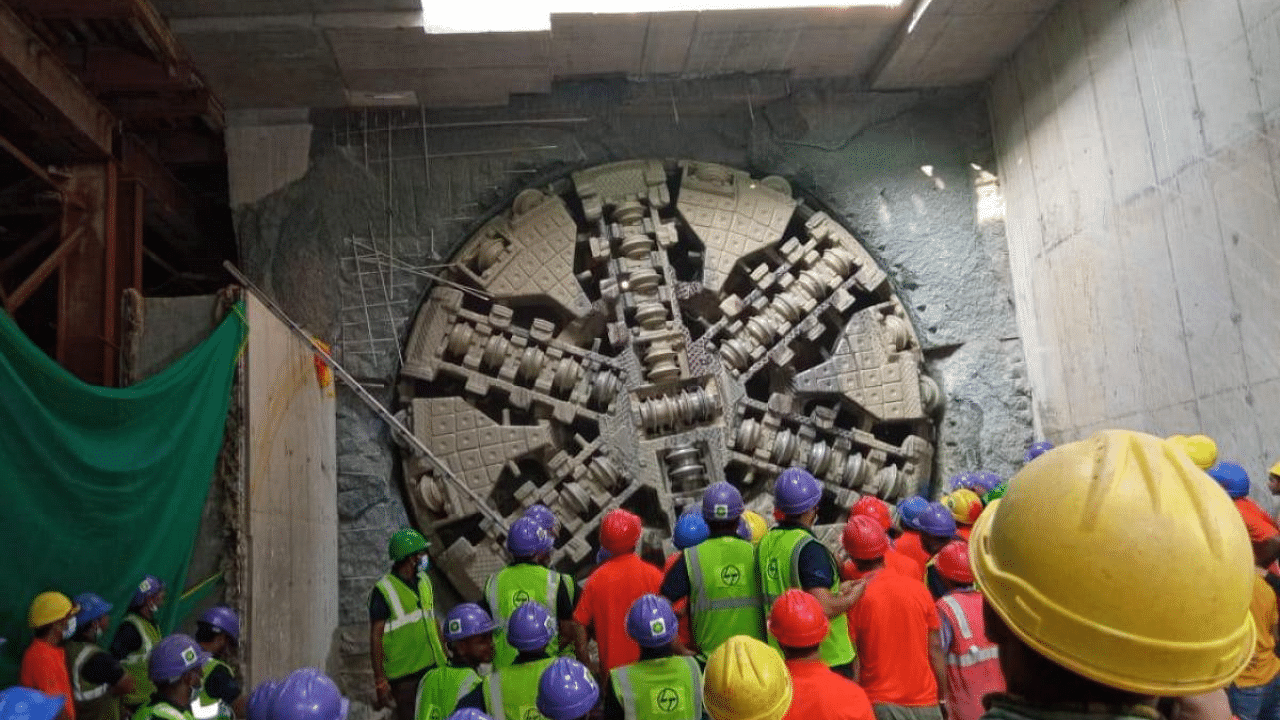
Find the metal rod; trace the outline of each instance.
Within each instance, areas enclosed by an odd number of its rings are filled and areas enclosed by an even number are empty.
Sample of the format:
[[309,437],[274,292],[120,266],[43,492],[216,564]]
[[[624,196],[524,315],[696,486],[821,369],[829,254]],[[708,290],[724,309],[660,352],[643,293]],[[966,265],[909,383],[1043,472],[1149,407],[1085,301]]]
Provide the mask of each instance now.
[[0,135],[0,148],[4,149],[30,171],[49,185],[57,190],[61,190],[61,184],[56,180],[42,167],[4,137]]
[[324,348],[293,320],[262,290],[229,261],[224,261],[223,266],[244,287],[251,292],[280,320],[313,349],[345,384],[371,409],[382,418],[389,428],[413,449],[434,466],[447,481],[453,484],[474,502],[478,511],[505,529],[506,523],[505,518],[487,504],[482,497],[449,469],[426,445],[375,398],[328,353]]

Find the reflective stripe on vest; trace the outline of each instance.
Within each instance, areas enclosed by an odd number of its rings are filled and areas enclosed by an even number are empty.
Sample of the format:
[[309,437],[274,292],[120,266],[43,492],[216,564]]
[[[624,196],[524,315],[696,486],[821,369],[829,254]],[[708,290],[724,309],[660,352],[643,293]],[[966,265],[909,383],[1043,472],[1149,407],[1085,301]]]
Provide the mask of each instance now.
[[[799,573],[799,558],[804,548],[810,543],[816,543],[823,551],[832,571],[832,584],[829,591],[838,595],[841,581],[838,567],[830,553],[809,530],[801,528],[773,528],[766,533],[757,547],[758,563],[762,593],[767,608],[789,588],[802,588]],[[835,667],[852,662],[858,656],[849,635],[847,614],[841,613],[829,620],[829,632],[820,645],[820,657],[828,666]],[[770,632],[768,639],[770,645],[779,649],[776,639]],[[786,568],[779,567],[780,562],[788,563]]]
[[74,657],[70,670],[74,702],[79,703],[84,703],[99,699],[105,695],[109,689],[107,684],[87,684],[82,678],[81,672],[85,662],[95,654],[103,651],[94,644],[86,643]]
[[[532,600],[541,604],[548,609],[553,619],[558,619],[558,592],[561,580],[560,574],[543,566],[530,563],[518,563],[504,568],[490,576],[486,583],[484,593],[497,628],[494,635],[495,653],[493,664],[495,668],[510,666],[519,652],[507,642],[505,630],[509,617],[521,603]],[[558,648],[558,630],[546,647],[551,655]]]
[[641,661],[613,669],[611,679],[615,694],[623,707],[626,720],[698,720],[703,716],[702,693],[702,674],[696,659],[685,656],[672,656],[664,658]]
[[133,720],[149,720],[149,718],[161,718],[164,720],[191,720],[191,716],[187,713],[183,712],[168,704],[162,702],[143,706],[133,717]]
[[[987,647],[980,647],[975,644],[969,644],[966,652],[957,654],[948,649],[946,658],[949,665],[955,665],[961,667],[969,667],[985,661],[993,660],[998,658],[998,647],[991,645]],[[949,608],[957,626],[952,629],[958,631],[960,639],[973,642],[974,636],[965,612],[957,600],[951,595],[945,595],[939,600]],[[960,644],[953,641],[952,646]]]
[[483,692],[485,696],[488,713],[494,720],[547,720],[537,709],[536,704],[539,682],[542,672],[553,663],[553,658],[542,658],[537,660],[512,665],[495,671],[483,680]]
[[121,665],[134,680],[135,690],[124,697],[124,703],[130,706],[142,705],[149,702],[155,686],[148,676],[147,668],[149,655],[152,648],[160,639],[160,633],[154,624],[131,611],[125,616],[124,621],[133,625],[141,638],[141,647],[121,660]]
[[684,551],[687,572],[690,584],[690,621],[694,637],[703,654],[708,655],[731,636],[742,634],[763,640],[765,636],[765,622],[764,609],[760,601],[761,586],[754,545],[735,536],[712,538]]
[[209,695],[207,691],[209,676],[219,667],[223,667],[234,676],[230,666],[216,658],[210,658],[202,668],[202,687],[200,692],[191,703],[193,717],[197,720],[209,720],[220,717],[226,719],[233,717],[231,709],[226,703]]
[[[385,575],[375,586],[385,599],[391,614],[384,624],[383,633],[384,671],[388,679],[394,680],[443,663],[445,656],[435,621],[433,592],[429,580],[424,574],[418,573],[416,592],[402,582],[395,582],[391,574]],[[415,607],[406,612],[406,607],[411,601]]]

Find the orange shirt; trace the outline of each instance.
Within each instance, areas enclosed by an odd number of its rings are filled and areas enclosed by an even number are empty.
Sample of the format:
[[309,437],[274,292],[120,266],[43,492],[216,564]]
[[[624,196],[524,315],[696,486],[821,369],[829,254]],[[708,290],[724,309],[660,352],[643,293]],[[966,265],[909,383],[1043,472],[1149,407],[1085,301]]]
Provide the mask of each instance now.
[[[915,580],[924,581],[923,573],[915,561],[903,555],[894,549],[890,549],[884,556],[886,570],[898,573]],[[841,567],[841,575],[843,580],[857,580],[868,574],[860,572],[852,560],[846,560]]]
[[848,612],[850,637],[856,645],[861,669],[860,681],[871,702],[911,706],[937,705],[938,689],[929,654],[931,631],[940,631],[941,625],[933,598],[923,584],[896,573],[880,572],[870,577],[863,595]]
[[928,552],[924,549],[919,531],[906,530],[896,541],[894,548],[897,552],[916,562],[919,568],[918,577],[923,578],[925,574],[925,570],[931,558]]
[[640,656],[639,646],[626,632],[626,616],[635,600],[647,593],[658,594],[662,579],[661,571],[631,552],[611,559],[597,567],[584,586],[573,618],[585,627],[593,628],[598,646],[601,670],[605,673],[617,667],[638,661]]
[[69,720],[75,720],[75,710],[69,673],[64,649],[37,638],[33,640],[24,653],[21,664],[19,681],[22,686],[37,690],[51,696],[63,696],[65,711]]
[[1280,529],[1277,525],[1276,521],[1259,506],[1248,498],[1238,498],[1234,502],[1246,526],[1251,542],[1258,543],[1280,534]]
[[791,706],[781,720],[874,720],[875,716],[867,695],[858,684],[834,672],[820,659],[808,660],[787,660],[786,665],[791,676],[793,687],[793,697]]

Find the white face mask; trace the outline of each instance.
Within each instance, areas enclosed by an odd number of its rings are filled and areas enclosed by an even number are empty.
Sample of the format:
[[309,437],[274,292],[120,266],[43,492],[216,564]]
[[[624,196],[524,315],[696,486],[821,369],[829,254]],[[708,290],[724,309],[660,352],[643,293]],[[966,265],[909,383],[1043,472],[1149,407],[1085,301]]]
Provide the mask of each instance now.
[[77,626],[76,618],[73,615],[69,620],[67,627],[64,630],[62,636],[63,640],[69,640],[75,633]]

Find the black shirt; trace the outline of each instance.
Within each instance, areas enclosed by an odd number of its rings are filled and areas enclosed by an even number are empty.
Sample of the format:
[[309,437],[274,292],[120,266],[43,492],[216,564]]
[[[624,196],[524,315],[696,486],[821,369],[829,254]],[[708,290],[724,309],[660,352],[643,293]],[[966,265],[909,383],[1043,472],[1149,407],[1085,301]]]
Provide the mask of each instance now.
[[241,695],[242,689],[238,681],[226,666],[218,665],[204,680],[203,689],[206,694],[229,705],[233,704]]
[[117,629],[109,649],[111,654],[120,661],[140,649],[143,645],[143,639],[136,626],[131,622],[122,622]]
[[81,665],[80,676],[85,682],[96,685],[103,684],[110,686],[114,685],[123,677],[125,673],[119,661],[109,653],[104,651],[99,651],[94,653]]

